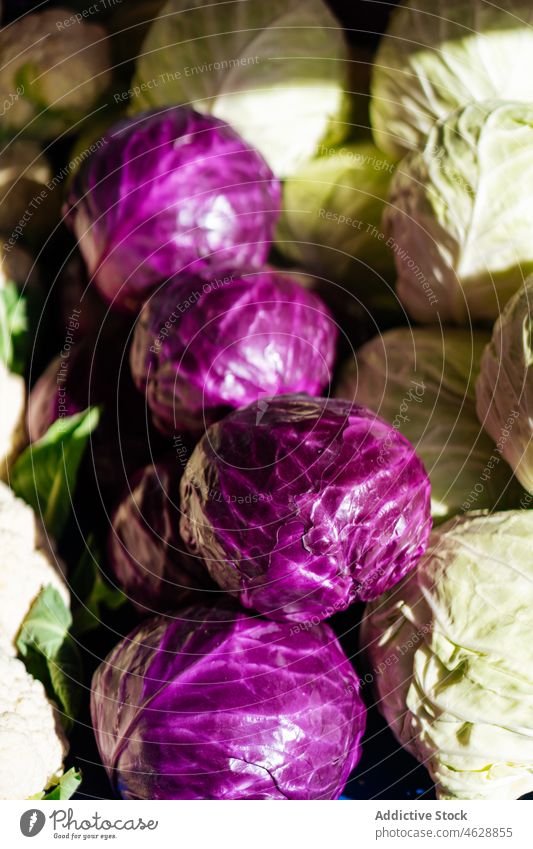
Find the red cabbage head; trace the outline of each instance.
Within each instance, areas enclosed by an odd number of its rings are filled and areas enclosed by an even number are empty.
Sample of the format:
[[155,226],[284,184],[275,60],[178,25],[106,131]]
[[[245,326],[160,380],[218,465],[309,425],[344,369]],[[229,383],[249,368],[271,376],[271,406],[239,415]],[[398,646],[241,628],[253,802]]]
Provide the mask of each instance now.
[[117,792],[125,799],[336,799],[360,756],[360,741],[365,727],[365,709],[359,694],[359,680],[331,629],[323,624],[302,629],[252,616],[227,603],[218,608],[190,607],[183,611],[180,619],[150,618],[117,645],[93,676],[91,699],[92,720],[102,761]]
[[238,275],[232,274],[204,283],[197,278],[177,279],[163,286],[146,303],[137,322],[130,357],[133,378],[139,390],[144,391],[156,425],[165,433],[183,430],[200,431],[235,408],[247,405],[265,396],[293,392],[318,394],[330,384],[337,340],[337,327],[329,311],[317,295],[303,286],[291,275],[272,269],[264,269],[259,272]]
[[194,450],[181,481],[182,537],[192,552],[202,555],[214,580],[248,607],[274,619],[298,621],[319,621],[357,601],[371,600],[391,587],[415,566],[425,549],[431,524],[429,479],[411,444],[395,429],[365,408],[346,401],[294,395],[272,397],[234,412],[210,428]]
[[188,107],[173,107],[165,110],[145,113],[118,123],[110,129],[76,175],[66,206],[67,219],[78,240],[90,273],[101,294],[118,309],[136,312],[158,282],[183,271],[210,278],[231,269],[258,268],[264,263],[271,243],[280,205],[279,183],[259,153],[251,147],[228,125],[218,119],[198,113]]

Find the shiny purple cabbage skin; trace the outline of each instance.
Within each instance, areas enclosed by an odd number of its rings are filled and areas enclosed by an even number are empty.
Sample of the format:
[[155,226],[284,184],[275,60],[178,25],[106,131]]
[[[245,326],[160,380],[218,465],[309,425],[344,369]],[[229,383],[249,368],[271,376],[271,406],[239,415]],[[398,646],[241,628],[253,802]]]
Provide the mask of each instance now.
[[209,429],[193,452],[181,482],[181,535],[191,551],[202,555],[214,580],[245,606],[273,619],[299,621],[323,619],[355,602],[373,599],[396,583],[415,566],[425,550],[430,529],[430,483],[424,467],[410,443],[399,432],[366,408],[345,401],[289,395],[271,398],[232,413]]
[[207,280],[228,270],[258,268],[264,263],[271,243],[280,205],[280,185],[259,153],[244,142],[230,126],[211,116],[199,114],[189,107],[174,107],[164,111],[148,112],[118,123],[109,130],[102,145],[86,160],[76,176],[65,207],[67,220],[78,240],[90,273],[101,294],[118,309],[136,312],[158,282],[181,272],[193,273]]
[[138,388],[145,393],[155,423],[163,432],[170,433],[177,429],[199,431],[235,408],[248,405],[266,395],[300,392],[318,394],[330,383],[337,340],[337,329],[331,314],[318,296],[302,286],[287,273],[266,269],[241,277],[229,276],[215,284],[203,284],[197,279],[175,280],[163,287],[147,301],[137,322],[130,357],[133,378]]
[[337,799],[360,756],[360,741],[365,727],[365,708],[359,694],[359,680],[330,627],[320,624],[304,629],[251,616],[228,603],[219,607],[189,607],[173,622],[160,617],[147,620],[112,651],[95,673],[92,681],[91,714],[100,755],[117,793],[127,799]]
[[[214,595],[221,592],[212,582],[201,559],[189,554],[179,535],[179,486],[183,467],[176,458],[169,458],[146,466],[133,476],[126,492],[114,511],[108,542],[108,558],[110,568],[122,590],[142,613],[166,612],[186,603],[211,601]],[[199,598],[203,592],[208,598]],[[211,590],[210,596],[205,590]]]

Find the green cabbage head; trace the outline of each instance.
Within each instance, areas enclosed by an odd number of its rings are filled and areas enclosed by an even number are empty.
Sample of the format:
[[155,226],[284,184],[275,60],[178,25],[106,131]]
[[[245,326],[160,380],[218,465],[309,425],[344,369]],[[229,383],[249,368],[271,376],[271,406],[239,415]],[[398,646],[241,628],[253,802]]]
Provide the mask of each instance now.
[[82,120],[89,116],[111,81],[111,56],[106,30],[87,16],[85,20],[67,8],[56,8],[24,15],[0,30],[0,54],[2,58],[0,70],[0,105],[1,121],[0,134],[8,135],[21,134],[39,140],[78,130]]
[[425,466],[431,481],[431,505],[434,521],[441,521],[461,512],[496,507],[519,506],[522,491],[492,440],[479,424],[475,408],[475,386],[481,355],[490,335],[482,330],[474,332],[449,327],[442,333],[435,328],[397,328],[375,337],[360,348],[342,371],[336,395],[369,407],[400,431],[414,446]]
[[533,269],[533,242],[531,224],[533,213],[533,105],[492,101],[471,104],[454,112],[432,129],[423,152],[408,155],[399,165],[393,180],[384,220],[387,242],[394,254],[398,273],[397,292],[406,309],[415,320],[428,323],[440,321],[466,325],[473,321],[493,322],[503,307]]
[[[502,454],[513,469],[518,479],[531,496],[533,492],[533,276],[531,276],[506,306],[494,327],[492,338],[482,356],[480,373],[476,386],[478,416],[491,437],[501,445]],[[527,507],[531,502],[531,498],[526,498]]]
[[346,46],[341,26],[322,0],[269,0],[265,2],[228,2],[224,0],[168,0],[150,29],[143,43],[132,85],[131,112],[175,104],[187,104],[230,123],[247,141],[261,152],[277,176],[285,177],[316,152],[317,145],[328,134],[337,139],[346,135],[343,120],[345,113]]
[[533,560],[530,553],[533,534],[533,512],[523,510],[465,517],[450,521],[433,532],[427,554],[403,582],[367,606],[362,628],[361,642],[370,659],[380,709],[400,743],[430,771],[440,799],[514,799],[533,790]]
[[387,32],[382,38],[375,60],[371,87],[372,95],[370,114],[376,144],[391,155],[399,158],[407,151],[421,148],[435,121],[446,117],[451,111],[471,101],[497,99],[533,101],[533,7],[530,0],[510,0],[497,4],[479,0],[408,0],[392,12]]
[[331,149],[324,145],[319,147],[320,157],[310,161],[285,182],[283,192],[283,211],[277,229],[277,245],[282,254],[318,277],[334,281],[358,296],[366,306],[375,307],[379,301],[396,299],[393,289],[385,281],[394,279],[394,261],[392,253],[386,248],[381,222],[394,169],[393,161],[377,149],[372,143],[360,142]]

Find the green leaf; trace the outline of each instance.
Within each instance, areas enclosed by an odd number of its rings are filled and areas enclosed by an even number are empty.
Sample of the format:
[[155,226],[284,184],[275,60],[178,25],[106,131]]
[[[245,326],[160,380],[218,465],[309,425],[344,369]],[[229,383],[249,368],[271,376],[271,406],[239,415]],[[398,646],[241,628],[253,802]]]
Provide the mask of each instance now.
[[72,622],[72,615],[56,588],[49,585],[41,590],[22,624],[16,643],[19,654],[30,674],[42,682],[50,698],[57,702],[64,712],[64,724],[68,727],[79,709],[81,698],[80,681],[82,676],[81,659],[76,645],[69,632]]
[[107,581],[100,570],[99,563],[101,558],[100,553],[95,549],[94,537],[90,536],[87,541],[85,550],[77,566],[72,575],[71,584],[73,594],[78,600],[73,616],[73,631],[77,636],[95,629],[100,625],[102,617],[102,606],[114,611],[122,606],[127,600],[123,592],[112,587]]
[[78,470],[90,435],[98,425],[101,410],[96,407],[90,407],[86,410],[73,416],[58,419],[41,439],[28,447],[17,461],[11,471],[11,485],[17,495],[29,503],[42,518],[47,529],[56,538],[60,537],[70,513],[72,497],[75,488]]
[[31,342],[31,335],[29,331],[28,305],[26,297],[20,294],[15,283],[9,281],[0,288],[0,358],[5,364],[9,371],[23,375]]
[[62,645],[72,623],[72,616],[63,599],[56,588],[49,585],[43,588],[32,605],[21,627],[17,641],[17,648],[21,655],[25,657],[28,647],[36,647],[47,660],[56,656]]
[[71,798],[77,790],[82,780],[81,773],[75,768],[70,768],[60,779],[57,785],[46,793],[40,794],[39,798],[44,801],[54,801],[67,800]]
[[56,655],[48,662],[51,682],[56,699],[62,706],[66,715],[71,719],[75,717],[80,710],[83,692],[80,686],[82,675],[82,664],[79,649],[69,633],[65,638]]

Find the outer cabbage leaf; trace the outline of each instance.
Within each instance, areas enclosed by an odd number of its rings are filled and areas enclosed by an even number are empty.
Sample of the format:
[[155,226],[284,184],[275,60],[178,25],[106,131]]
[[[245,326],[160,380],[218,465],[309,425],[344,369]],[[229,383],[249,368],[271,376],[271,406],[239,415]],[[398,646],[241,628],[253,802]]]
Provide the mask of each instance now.
[[475,799],[514,799],[533,790],[533,656],[530,635],[533,624],[531,538],[533,531],[533,512],[511,511],[456,519],[434,531],[428,551],[415,570],[399,586],[367,607],[361,638],[371,660],[379,700],[378,705],[399,741],[421,762],[426,764],[437,785],[438,798]]
[[431,504],[434,519],[442,519],[467,510],[499,507],[518,506],[522,492],[506,463],[502,461],[501,451],[480,427],[475,408],[475,383],[479,372],[481,355],[489,333],[447,328],[442,335],[429,328],[400,328],[389,331],[365,344],[344,369],[336,395],[366,406],[387,420],[411,442],[427,469],[431,483]]
[[112,783],[124,799],[336,799],[360,755],[360,740],[365,726],[365,709],[360,697],[358,679],[332,631],[323,624],[294,632],[294,627],[253,617],[227,604],[219,608],[193,607],[182,610],[181,618],[170,621],[160,618],[148,620],[118,645],[96,671],[92,684],[91,711],[98,747]]
[[231,414],[208,430],[190,459],[181,482],[182,506],[181,534],[192,553],[201,553],[214,580],[224,589],[238,597],[242,604],[274,619],[301,621],[326,618],[357,600],[371,600],[411,571],[424,551],[430,527],[429,480],[412,446],[399,432],[365,408],[344,401],[289,395],[269,398]]
[[179,505],[179,486],[183,467],[175,456],[140,469],[133,477],[130,486],[113,513],[108,545],[110,566],[118,582],[128,597],[141,612],[163,612],[193,601],[200,602],[202,591],[206,600],[221,592],[212,582],[200,558],[190,555],[179,535],[180,510]]
[[143,43],[132,86],[134,94],[132,110],[166,106],[177,103],[191,105],[201,112],[210,113],[232,125],[247,141],[261,152],[278,177],[285,177],[314,153],[318,144],[328,133],[339,138],[347,133],[343,118],[345,76],[345,45],[341,26],[322,0],[271,0],[267,3],[215,1],[207,5],[201,0],[168,0]]
[[179,272],[194,273],[208,280],[227,271],[260,267],[266,259],[279,209],[280,197],[279,184],[260,155],[250,147],[227,125],[213,117],[200,115],[189,108],[176,107],[145,114],[114,125],[104,137],[104,143],[84,163],[73,183],[67,206],[68,220],[78,240],[90,272],[101,294],[117,308],[135,312],[159,282]]
[[529,226],[533,193],[533,108],[531,104],[492,102],[471,104],[453,113],[433,128],[423,152],[409,156],[399,165],[391,186],[390,203],[385,213],[384,228],[395,257],[398,273],[397,289],[399,297],[412,317],[418,321],[466,324],[476,320],[493,321],[533,267],[533,245]]
[[146,302],[136,327],[130,357],[133,378],[138,388],[144,392],[156,424],[162,431],[169,433],[182,430],[200,431],[232,409],[251,403],[264,396],[293,392],[319,393],[330,383],[336,348],[337,330],[334,320],[318,296],[303,287],[291,275],[265,268],[262,272],[236,276],[232,274],[212,284],[202,284],[196,278],[180,279],[167,283]]
[[374,63],[372,82],[371,120],[376,145],[399,159],[406,151],[421,148],[436,119],[443,118],[455,109],[470,102],[499,98],[507,100],[532,101],[533,94],[533,10],[528,0],[509,0],[501,6],[481,0],[408,0],[392,12],[387,32],[382,38]]
[[[483,354],[480,374],[476,384],[477,408],[479,419],[492,438],[501,445],[502,454],[513,469],[518,479],[531,495],[533,491],[533,277],[530,277],[508,304],[494,326],[492,337]],[[532,500],[528,498],[525,502],[528,506]]]

